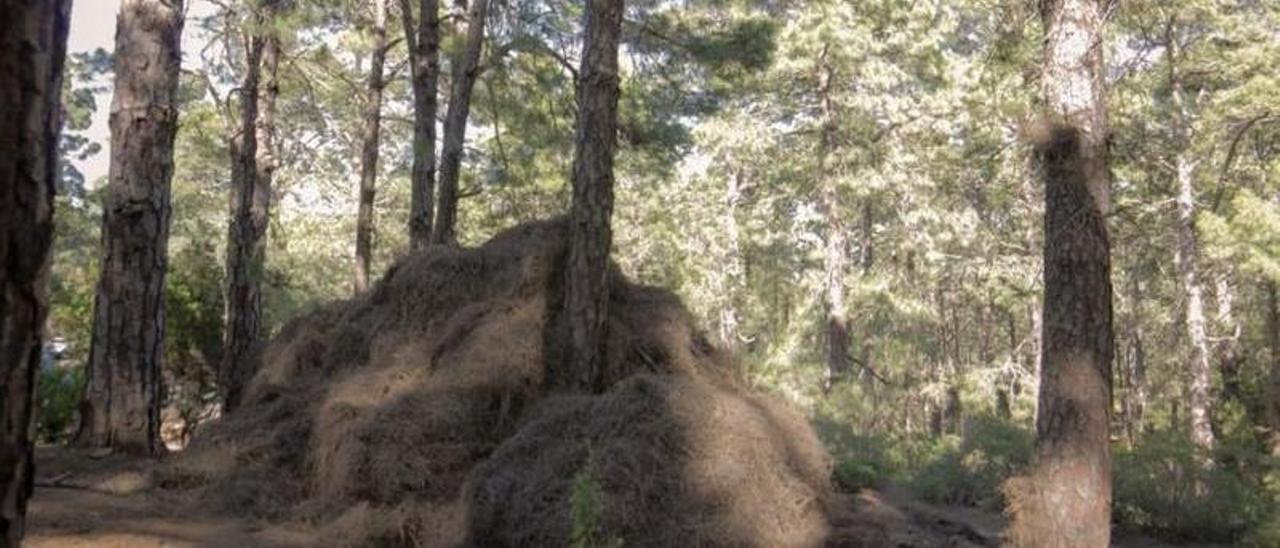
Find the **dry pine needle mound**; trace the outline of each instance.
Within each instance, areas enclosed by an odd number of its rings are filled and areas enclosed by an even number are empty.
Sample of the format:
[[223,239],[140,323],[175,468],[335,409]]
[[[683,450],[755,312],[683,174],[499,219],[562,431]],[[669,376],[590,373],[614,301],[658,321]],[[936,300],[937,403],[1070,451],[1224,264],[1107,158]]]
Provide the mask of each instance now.
[[627,282],[615,269],[612,276],[607,367],[599,394],[548,390],[547,365],[560,357],[557,317],[566,226],[562,220],[515,227],[476,249],[434,248],[401,260],[368,295],[328,306],[293,321],[262,351],[260,366],[242,407],[198,433],[190,448],[175,457],[160,478],[165,488],[187,490],[203,508],[323,528],[325,539],[350,545],[501,546],[555,546],[620,543],[626,546],[815,546],[846,539],[852,522],[868,546],[879,533],[874,525],[856,524],[855,510],[830,491],[830,460],[805,421],[772,398],[749,391],[734,380],[730,361],[707,342],[677,298],[668,292]]

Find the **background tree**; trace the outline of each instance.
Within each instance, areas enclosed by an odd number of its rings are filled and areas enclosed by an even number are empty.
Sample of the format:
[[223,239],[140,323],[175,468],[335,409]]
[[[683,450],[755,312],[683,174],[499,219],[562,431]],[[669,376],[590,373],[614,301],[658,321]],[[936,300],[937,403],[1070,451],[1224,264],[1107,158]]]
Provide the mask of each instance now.
[[372,27],[373,41],[369,64],[369,73],[364,96],[364,110],[361,134],[359,194],[355,250],[356,262],[354,288],[357,295],[368,290],[374,226],[373,210],[376,193],[376,183],[378,167],[384,80],[384,69],[388,47],[386,29],[386,0],[374,0],[373,5],[374,14]]
[[0,318],[0,464],[0,545],[18,546],[24,534],[25,514],[35,475],[30,432],[33,392],[43,344],[43,324],[48,313],[46,290],[53,225],[53,199],[58,178],[57,156],[60,119],[58,106],[71,5],[70,0],[33,2],[6,0],[0,3],[0,14],[7,19],[6,30],[0,37],[0,179]]
[[276,100],[279,94],[278,73],[281,43],[276,24],[283,3],[279,0],[246,3],[249,22],[242,41],[245,46],[243,83],[239,90],[239,118],[233,135],[228,139],[231,158],[231,211],[228,231],[226,260],[227,284],[223,351],[219,377],[224,409],[230,411],[238,405],[244,386],[252,375],[255,349],[262,334],[262,287],[266,273],[266,238],[272,198],[272,186],[277,160],[275,137]]
[[470,112],[472,90],[481,70],[480,59],[484,44],[485,24],[488,13],[488,0],[471,0],[471,7],[466,11],[467,30],[464,48],[453,61],[451,90],[444,127],[444,140],[442,146],[440,162],[440,190],[432,239],[434,244],[446,244],[455,242],[456,221],[459,195],[458,188],[464,150],[467,123]]
[[439,51],[440,42],[439,9],[437,0],[419,0],[416,27],[411,0],[399,0],[400,9],[409,61],[413,96],[414,127],[412,153],[411,198],[409,217],[409,236],[411,249],[421,249],[429,244],[433,224],[436,165],[435,143],[436,139],[436,116],[438,107]]
[[95,305],[95,315],[79,441],[90,446],[107,447],[148,454],[162,450],[159,439],[164,331],[164,297],[171,210],[170,191],[178,113],[176,96],[181,55],[180,44],[183,22],[183,4],[176,0],[132,0],[123,3],[118,18],[114,62],[116,78],[111,109],[111,166],[103,210],[102,261]]

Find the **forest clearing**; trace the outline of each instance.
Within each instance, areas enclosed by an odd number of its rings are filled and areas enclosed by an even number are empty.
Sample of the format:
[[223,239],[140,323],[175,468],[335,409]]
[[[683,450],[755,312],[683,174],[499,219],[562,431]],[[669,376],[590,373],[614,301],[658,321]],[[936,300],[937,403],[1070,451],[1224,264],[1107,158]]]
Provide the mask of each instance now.
[[471,546],[1048,547],[1280,546],[1280,4],[1273,0],[683,0],[0,0],[0,513],[0,546]]

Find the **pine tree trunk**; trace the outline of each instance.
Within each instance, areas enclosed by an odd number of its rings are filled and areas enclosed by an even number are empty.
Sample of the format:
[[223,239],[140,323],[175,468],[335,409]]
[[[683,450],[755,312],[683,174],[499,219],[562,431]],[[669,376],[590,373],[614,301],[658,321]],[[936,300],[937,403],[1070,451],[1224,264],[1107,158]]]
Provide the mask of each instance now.
[[59,100],[71,5],[71,0],[0,0],[0,16],[5,17],[5,30],[0,35],[0,546],[18,546],[24,532],[26,506],[33,487],[34,471],[30,427],[32,423],[33,391],[43,346],[42,331],[48,313],[47,284],[50,245],[53,237],[53,201],[58,173]]
[[1109,441],[1113,339],[1109,240],[1106,217],[1110,209],[1102,3],[1097,0],[1047,0],[1041,4],[1046,33],[1043,89],[1054,126],[1039,144],[1046,186],[1045,204],[1043,358],[1036,440],[1036,459],[1028,477],[1016,479],[1009,487],[1013,519],[1009,532],[1010,543],[1018,546],[1093,547],[1110,545],[1111,461]]
[[1185,101],[1184,85],[1178,67],[1181,56],[1180,40],[1173,32],[1174,24],[1166,25],[1165,43],[1167,47],[1168,79],[1173,112],[1171,122],[1173,128],[1175,153],[1174,162],[1177,194],[1175,198],[1177,205],[1175,267],[1185,299],[1184,310],[1184,321],[1190,349],[1188,368],[1190,377],[1188,410],[1192,442],[1204,451],[1212,450],[1214,439],[1211,419],[1212,413],[1209,342],[1206,332],[1202,282],[1199,270],[1199,251],[1195,227],[1197,211],[1194,184],[1195,171],[1198,163],[1190,157],[1191,137],[1190,118]]
[[726,245],[722,259],[723,271],[719,273],[721,302],[720,311],[720,339],[727,350],[736,354],[741,341],[740,324],[741,320],[738,308],[738,297],[745,284],[745,266],[742,258],[740,229],[737,217],[742,198],[742,170],[735,170],[731,176],[727,177],[724,198],[724,211],[721,225],[725,235]]
[[473,0],[467,15],[467,31],[465,47],[460,57],[454,61],[452,68],[452,85],[444,127],[444,136],[440,162],[439,201],[431,240],[433,244],[453,244],[456,240],[456,219],[458,204],[458,190],[472,90],[480,71],[479,63],[484,41],[484,28],[487,17],[488,0]]
[[[1222,273],[1216,277],[1215,294],[1217,305],[1217,323],[1227,331],[1227,335],[1221,337],[1217,345],[1217,349],[1219,364],[1218,368],[1222,379],[1222,402],[1236,401],[1240,402],[1242,398],[1241,367],[1245,359],[1240,350],[1239,344],[1242,331],[1242,327],[1237,321],[1234,314],[1234,301],[1235,291],[1228,273]],[[1250,418],[1257,418],[1255,413],[1249,413]]]
[[1266,281],[1265,286],[1267,297],[1267,312],[1266,316],[1267,340],[1269,351],[1269,380],[1266,392],[1266,404],[1269,426],[1269,440],[1268,444],[1271,455],[1280,457],[1280,291],[1274,281]]
[[231,138],[232,173],[230,218],[228,236],[226,273],[227,279],[223,358],[219,372],[224,412],[230,412],[240,405],[244,387],[255,372],[259,339],[262,333],[262,285],[265,272],[266,240],[276,152],[274,143],[276,99],[278,95],[277,71],[280,52],[280,38],[271,28],[280,8],[278,1],[270,1],[263,4],[253,23],[260,31],[248,38],[244,81],[241,86],[240,121],[237,135]]
[[171,210],[170,191],[178,113],[176,99],[181,58],[180,43],[183,21],[181,0],[128,0],[123,3],[118,16],[114,59],[115,85],[110,117],[111,139],[111,163],[103,208],[101,271],[95,301],[94,322],[78,443],[91,446],[115,448],[137,454],[154,454],[162,449],[159,437],[164,328],[165,279]]
[[399,0],[409,58],[414,106],[413,163],[411,178],[411,196],[409,226],[411,250],[424,249],[429,243],[433,224],[436,165],[435,147],[440,35],[437,0],[419,0],[419,20],[415,29],[410,0]]
[[819,205],[826,229],[824,255],[824,307],[826,318],[827,375],[824,391],[829,390],[835,382],[846,377],[850,368],[849,354],[850,338],[849,325],[846,312],[844,279],[847,268],[847,228],[839,211],[838,193],[835,179],[829,176],[828,160],[833,147],[836,124],[834,107],[831,96],[834,74],[826,60],[827,51],[824,45],[818,79],[818,92],[821,105],[821,122],[817,172],[823,178]]
[[584,46],[577,92],[578,114],[572,177],[573,195],[569,228],[569,242],[565,270],[563,319],[568,323],[569,349],[562,371],[551,370],[553,382],[574,387],[597,389],[602,381],[607,329],[609,291],[609,265],[614,178],[613,169],[617,128],[617,112],[620,78],[618,60],[618,47],[623,8],[623,0],[587,0],[584,27]]
[[379,153],[383,80],[383,73],[387,48],[385,0],[375,0],[374,40],[366,92],[362,132],[361,165],[356,232],[354,290],[356,294],[367,292],[369,285],[371,263],[373,228],[373,210],[376,193],[376,182]]

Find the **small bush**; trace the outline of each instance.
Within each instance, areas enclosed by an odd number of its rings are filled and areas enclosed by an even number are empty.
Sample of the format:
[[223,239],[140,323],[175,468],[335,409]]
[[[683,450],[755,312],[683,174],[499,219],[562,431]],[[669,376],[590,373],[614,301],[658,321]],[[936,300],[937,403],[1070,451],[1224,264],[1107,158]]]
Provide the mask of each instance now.
[[77,367],[67,368],[41,368],[37,377],[36,418],[36,433],[38,441],[46,443],[57,443],[65,441],[72,434],[78,418],[78,410],[84,384],[84,374],[82,368]]
[[585,465],[574,476],[571,483],[570,512],[572,526],[569,545],[573,548],[613,548],[622,546],[621,540],[616,538],[606,540],[607,536],[602,527],[602,515],[605,502],[601,484],[597,476],[594,452],[589,452]]
[[[1185,432],[1169,431],[1149,435],[1131,449],[1117,451],[1114,460],[1114,517],[1121,528],[1138,531],[1172,541],[1223,542],[1270,545],[1280,538],[1280,525],[1275,523],[1277,508],[1273,494],[1266,484],[1266,470],[1275,468],[1260,452],[1222,438],[1214,455],[1205,455],[1192,444]],[[1203,464],[1211,456],[1214,464],[1208,467]]]
[[1003,507],[1004,501],[1001,486],[1005,480],[1030,463],[1033,446],[1033,436],[1028,430],[1010,422],[992,417],[978,416],[967,422],[963,440],[950,435],[938,441],[935,450],[936,456],[919,470],[911,482],[912,490],[923,499],[936,503],[974,506],[997,510]]

